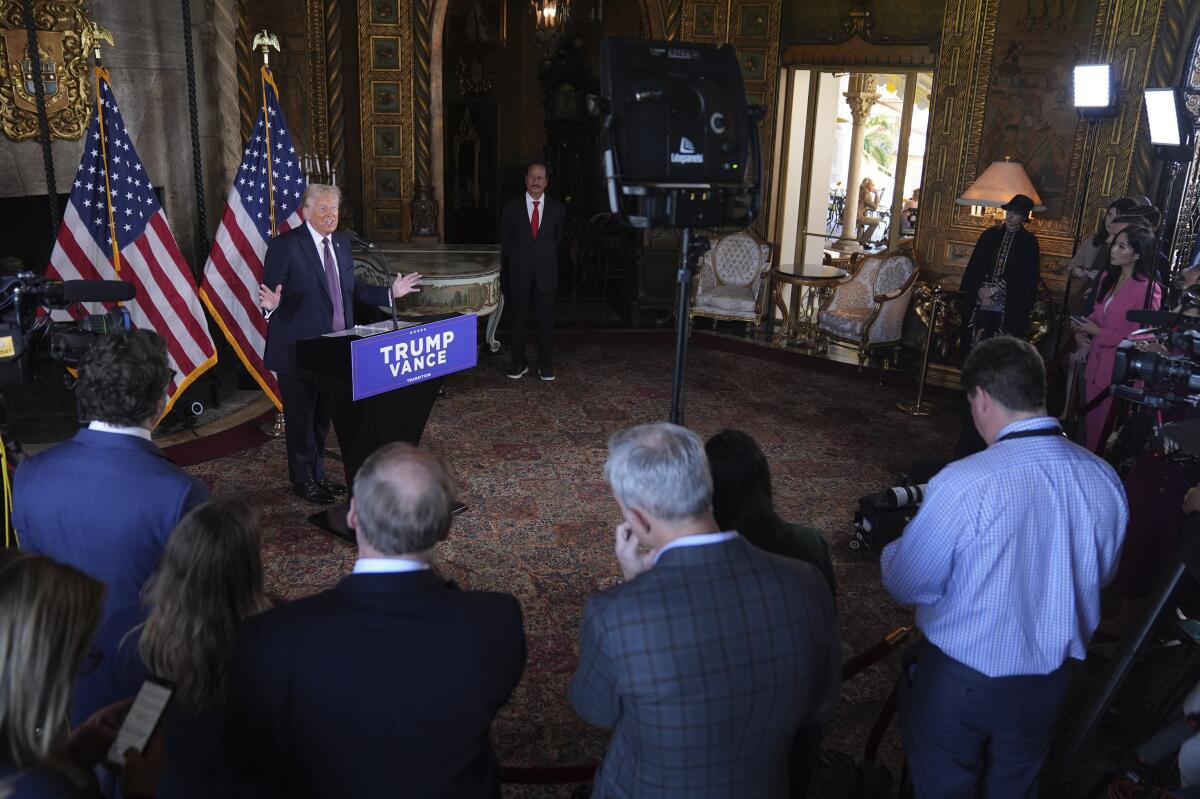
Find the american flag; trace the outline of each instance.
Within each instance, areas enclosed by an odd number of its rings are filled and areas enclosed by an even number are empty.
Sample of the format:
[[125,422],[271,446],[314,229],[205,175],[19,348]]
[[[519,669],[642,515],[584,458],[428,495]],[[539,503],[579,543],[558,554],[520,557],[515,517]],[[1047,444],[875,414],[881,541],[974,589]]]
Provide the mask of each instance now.
[[271,197],[273,193],[277,232],[283,232],[303,222],[300,206],[307,183],[283,117],[277,90],[269,71],[263,66],[264,104],[247,145],[204,271],[201,297],[243,363],[277,408],[283,408],[275,375],[263,363],[267,324],[258,307],[257,294],[263,271],[263,260],[271,235]]
[[[182,391],[218,359],[191,272],[171,232],[168,221],[133,145],[109,84],[108,71],[98,68],[98,98],[84,142],[84,151],[46,275],[57,279],[122,280],[136,285],[135,299],[125,304],[134,327],[153,330],[165,340],[174,375],[168,387],[168,410]],[[88,304],[87,311],[94,313],[106,310],[98,304]]]

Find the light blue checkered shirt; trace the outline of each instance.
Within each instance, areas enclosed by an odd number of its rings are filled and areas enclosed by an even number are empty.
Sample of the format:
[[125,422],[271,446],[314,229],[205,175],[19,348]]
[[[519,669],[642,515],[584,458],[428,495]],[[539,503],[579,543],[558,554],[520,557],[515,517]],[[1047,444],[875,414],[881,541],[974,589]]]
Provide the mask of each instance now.
[[[1082,659],[1100,616],[1099,590],[1115,573],[1128,515],[1124,489],[1112,467],[1086,450],[1057,435],[1010,439],[945,467],[930,483],[922,507],[900,538],[881,551],[883,584],[898,602],[916,606],[916,623],[927,638],[949,656],[989,676],[1045,674],[1057,669],[1068,657]],[[1015,421],[997,435],[1058,425],[1050,416]]]

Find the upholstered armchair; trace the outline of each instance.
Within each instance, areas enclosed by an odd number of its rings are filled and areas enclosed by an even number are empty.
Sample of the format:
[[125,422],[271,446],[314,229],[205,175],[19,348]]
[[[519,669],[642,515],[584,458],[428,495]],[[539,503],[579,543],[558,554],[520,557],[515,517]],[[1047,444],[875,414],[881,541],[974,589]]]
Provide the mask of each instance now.
[[818,311],[818,331],[821,338],[834,340],[857,349],[860,369],[873,349],[899,349],[904,319],[919,270],[910,254],[893,252],[864,257],[855,273],[837,286]]
[[767,291],[766,279],[770,269],[771,245],[762,243],[746,232],[738,232],[715,240],[710,250],[700,256],[693,307],[690,313],[689,326],[697,315],[719,320],[744,321],[751,331],[758,327],[765,312]]

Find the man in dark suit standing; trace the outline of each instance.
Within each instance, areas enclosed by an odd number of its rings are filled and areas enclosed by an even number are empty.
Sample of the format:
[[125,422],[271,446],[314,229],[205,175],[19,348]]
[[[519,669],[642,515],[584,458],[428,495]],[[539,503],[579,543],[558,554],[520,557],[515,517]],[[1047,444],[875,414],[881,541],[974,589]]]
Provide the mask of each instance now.
[[12,519],[22,550],[41,553],[80,570],[105,583],[104,617],[137,604],[143,584],[157,565],[170,532],[186,513],[209,497],[207,486],[172,463],[151,440],[151,432],[165,409],[167,387],[172,374],[164,340],[150,330],[128,330],[100,336],[81,358],[75,390],[81,419],[89,424],[72,438],[20,463],[14,479]]
[[555,380],[553,361],[553,318],[558,279],[558,254],[565,228],[565,206],[544,193],[548,183],[548,169],[545,163],[536,161],[529,164],[526,171],[524,195],[511,197],[504,205],[501,218],[501,244],[505,265],[506,301],[511,310],[511,335],[512,363],[507,376],[518,380],[528,372],[526,349],[527,328],[531,295],[535,298],[538,317],[538,374],[543,381]]
[[327,479],[323,460],[330,419],[312,375],[296,365],[296,341],[354,327],[353,308],[355,300],[366,305],[390,306],[395,299],[417,290],[420,274],[397,275],[390,288],[358,282],[347,236],[336,233],[339,218],[340,190],[335,186],[309,183],[302,202],[305,223],[275,237],[268,246],[264,263],[263,283],[259,286],[259,303],[269,318],[264,360],[265,366],[277,373],[285,419],[289,478],[297,495],[317,504],[330,504],[347,489]]
[[582,624],[580,664],[568,688],[572,704],[584,720],[615,731],[595,781],[594,797],[788,797],[794,737],[799,729],[827,722],[840,689],[841,653],[835,610],[827,582],[811,564],[772,555],[750,545],[734,531],[719,531],[711,511],[712,482],[703,446],[694,432],[663,423],[634,427],[611,438],[605,472],[625,521],[616,528],[615,553],[625,581],[588,599]]
[[501,593],[462,591],[447,583],[431,568],[434,546],[448,535],[455,498],[454,478],[443,459],[411,445],[392,442],[374,453],[357,472],[347,522],[355,530],[359,553],[353,572],[328,591],[286,604],[244,621],[237,637],[229,681],[225,749],[236,773],[243,778],[275,782],[275,795],[291,797],[499,797],[498,770],[488,741],[491,722],[519,682],[526,657],[521,609],[514,597]]

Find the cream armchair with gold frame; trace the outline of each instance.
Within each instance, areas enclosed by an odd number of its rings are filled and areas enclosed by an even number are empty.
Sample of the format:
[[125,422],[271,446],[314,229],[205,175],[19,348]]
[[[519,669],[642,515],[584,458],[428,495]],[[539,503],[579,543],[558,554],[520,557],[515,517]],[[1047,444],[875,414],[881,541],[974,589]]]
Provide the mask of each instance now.
[[714,240],[711,248],[700,257],[693,304],[689,317],[689,328],[697,315],[717,320],[744,321],[751,332],[758,327],[765,313],[767,292],[766,282],[770,269],[771,245],[759,241],[748,232],[737,232]]
[[856,271],[837,286],[820,307],[817,315],[818,335],[825,340],[833,340],[857,349],[860,368],[874,349],[899,349],[904,319],[920,269],[910,250],[865,256]]

